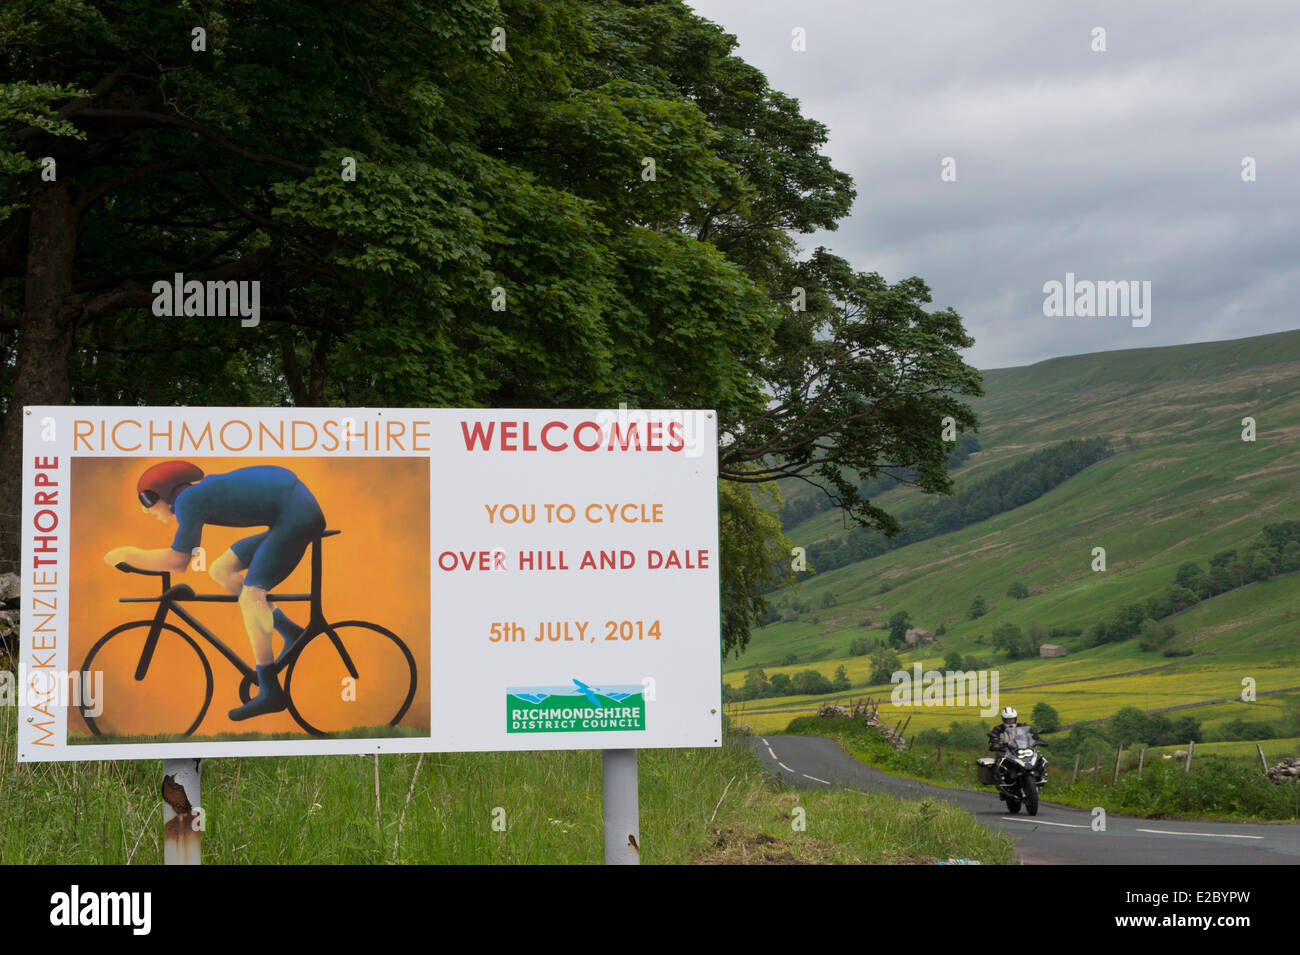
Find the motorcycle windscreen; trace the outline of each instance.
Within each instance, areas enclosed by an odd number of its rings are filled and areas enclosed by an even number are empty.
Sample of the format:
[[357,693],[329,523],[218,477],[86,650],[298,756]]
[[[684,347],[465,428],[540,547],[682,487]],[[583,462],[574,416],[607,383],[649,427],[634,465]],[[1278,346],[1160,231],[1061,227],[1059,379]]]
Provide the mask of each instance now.
[[1029,727],[1022,725],[1018,725],[1011,730],[1010,737],[1011,747],[1017,750],[1022,749],[1030,749],[1035,748],[1033,736]]

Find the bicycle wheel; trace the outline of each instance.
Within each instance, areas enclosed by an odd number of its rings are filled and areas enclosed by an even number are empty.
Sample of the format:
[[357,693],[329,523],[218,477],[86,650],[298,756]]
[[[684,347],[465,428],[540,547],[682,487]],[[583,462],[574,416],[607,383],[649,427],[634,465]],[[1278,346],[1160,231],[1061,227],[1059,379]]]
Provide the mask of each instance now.
[[315,735],[337,734],[367,735],[364,731],[398,724],[409,708],[417,687],[417,669],[413,655],[403,641],[386,628],[367,622],[349,621],[328,625],[326,630],[312,636],[296,650],[285,671],[284,686],[291,715],[307,731]]
[[171,624],[163,623],[152,655],[143,674],[136,678],[153,621],[137,621],[123,624],[105,634],[90,649],[81,668],[83,686],[99,687],[92,702],[83,694],[80,711],[93,736],[139,736],[192,735],[203,720],[213,697],[213,670],[198,644],[188,633]]

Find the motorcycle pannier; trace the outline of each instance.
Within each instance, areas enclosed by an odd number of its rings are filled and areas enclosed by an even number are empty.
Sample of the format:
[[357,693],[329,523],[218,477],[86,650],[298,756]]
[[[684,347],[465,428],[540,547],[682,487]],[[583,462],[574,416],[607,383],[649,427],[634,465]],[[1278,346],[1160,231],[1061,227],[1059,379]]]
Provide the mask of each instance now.
[[995,785],[994,768],[996,760],[990,757],[988,758],[979,758],[976,762],[977,775],[980,783],[984,785]]

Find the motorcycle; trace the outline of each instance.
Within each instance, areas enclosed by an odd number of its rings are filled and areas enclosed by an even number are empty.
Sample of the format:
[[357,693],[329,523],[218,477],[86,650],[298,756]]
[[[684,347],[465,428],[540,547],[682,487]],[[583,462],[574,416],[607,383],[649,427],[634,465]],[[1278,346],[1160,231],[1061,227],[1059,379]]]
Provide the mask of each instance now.
[[1045,787],[1047,779],[1047,759],[1037,752],[1038,746],[1047,746],[1025,725],[1017,725],[1010,730],[1004,745],[1005,752],[1001,758],[988,757],[977,760],[977,774],[982,784],[996,787],[1010,814],[1017,814],[1023,803],[1029,816],[1038,814],[1039,792]]

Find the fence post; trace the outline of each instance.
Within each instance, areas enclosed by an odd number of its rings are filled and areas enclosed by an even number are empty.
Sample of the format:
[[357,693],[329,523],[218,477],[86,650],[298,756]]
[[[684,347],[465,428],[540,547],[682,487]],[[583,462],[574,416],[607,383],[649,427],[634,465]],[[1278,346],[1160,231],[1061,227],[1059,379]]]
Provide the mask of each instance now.
[[900,730],[901,735],[906,735],[908,727],[913,714],[908,714],[906,720],[903,724],[901,731]]
[[1071,782],[1073,786],[1077,780],[1081,756],[1081,752],[1076,754]]
[[1189,772],[1193,754],[1195,742],[1190,740],[1187,755],[1185,767],[1185,772]]
[[1117,753],[1112,782],[1112,787],[1114,787],[1117,783],[1122,753],[1122,746],[1117,747]]
[[1094,754],[1094,776],[1093,781],[1095,785],[1098,781],[1099,765],[1099,752],[1095,751]]
[[1141,776],[1143,769],[1144,762],[1145,748],[1141,748],[1139,756],[1138,770],[1138,775]]
[[1262,749],[1262,745],[1257,742],[1257,748],[1265,774],[1267,774],[1268,768],[1265,756]]
[[936,753],[936,764],[941,764],[942,756],[942,746],[941,744],[937,746]]

